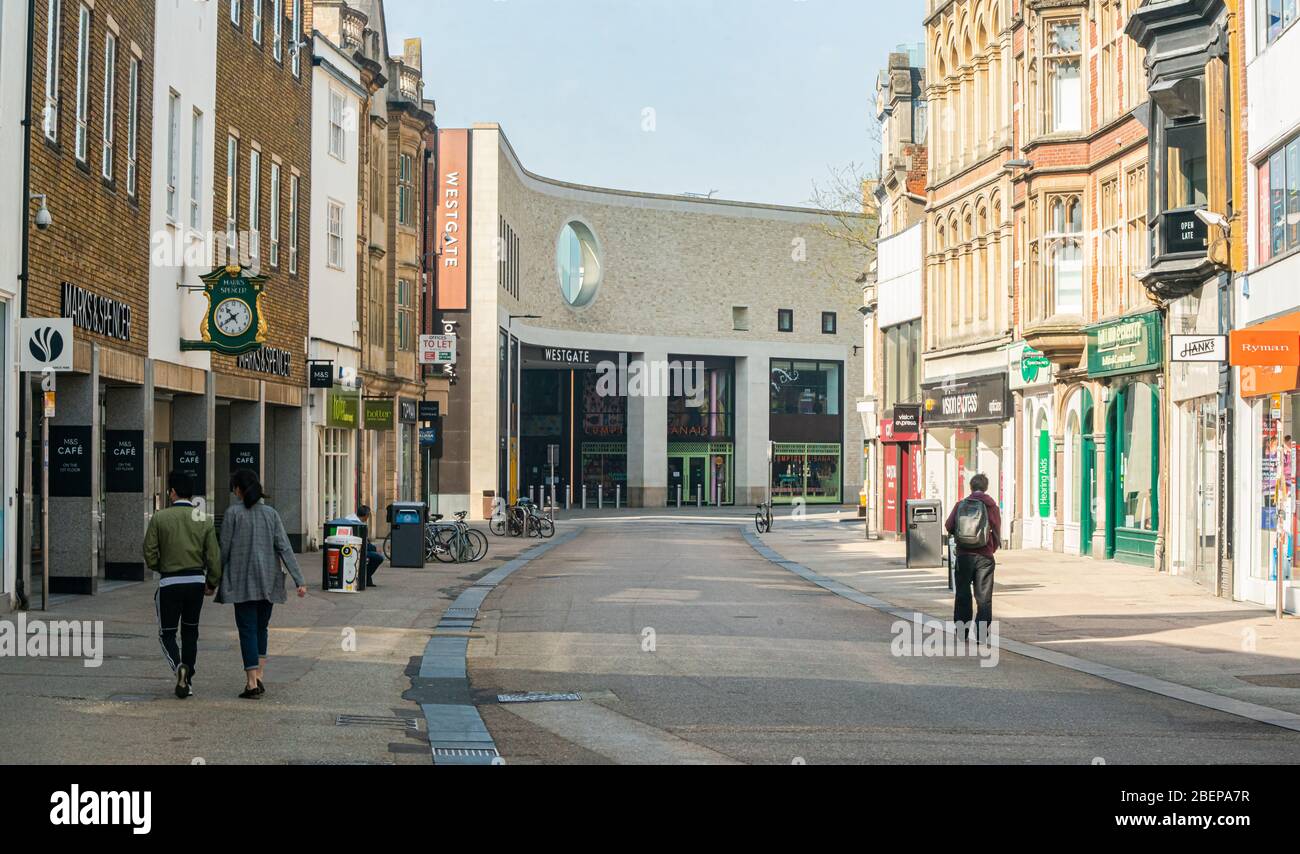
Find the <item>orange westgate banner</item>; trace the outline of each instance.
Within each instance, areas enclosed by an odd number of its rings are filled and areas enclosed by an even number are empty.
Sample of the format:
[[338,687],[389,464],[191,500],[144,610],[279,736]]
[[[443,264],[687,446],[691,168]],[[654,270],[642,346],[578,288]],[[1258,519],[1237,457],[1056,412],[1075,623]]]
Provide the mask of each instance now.
[[437,259],[436,306],[439,310],[468,311],[470,210],[470,131],[466,129],[438,130],[436,218]]

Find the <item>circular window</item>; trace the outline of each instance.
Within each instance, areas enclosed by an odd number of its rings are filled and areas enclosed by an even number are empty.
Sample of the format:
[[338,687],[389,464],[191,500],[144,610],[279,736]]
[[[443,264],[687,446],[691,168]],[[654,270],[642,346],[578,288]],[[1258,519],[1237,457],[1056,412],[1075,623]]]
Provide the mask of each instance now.
[[580,221],[570,221],[562,228],[557,245],[557,273],[561,291],[565,299],[571,306],[580,307],[587,305],[594,299],[601,276],[601,262],[599,245],[590,228]]

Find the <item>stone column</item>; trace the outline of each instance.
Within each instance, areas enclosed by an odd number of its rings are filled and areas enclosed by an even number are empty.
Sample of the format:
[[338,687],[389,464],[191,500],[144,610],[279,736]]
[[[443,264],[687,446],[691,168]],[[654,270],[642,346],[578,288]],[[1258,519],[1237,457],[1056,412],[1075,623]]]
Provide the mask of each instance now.
[[[624,498],[628,506],[647,507],[666,506],[667,500],[667,393],[651,397],[644,393],[640,394],[629,394],[627,401],[627,494]],[[668,354],[662,350],[628,354],[629,365],[635,360],[641,360],[643,371],[655,363],[666,363]],[[632,385],[631,368],[627,382]]]
[[254,401],[232,401],[229,408],[229,437],[227,456],[218,461],[217,475],[219,480],[242,468],[251,468],[264,483],[266,478],[264,447],[264,405],[262,400]]
[[1054,523],[1052,546],[1054,552],[1063,553],[1065,542],[1065,518],[1064,509],[1066,505],[1064,501],[1065,467],[1063,428],[1058,419],[1057,434],[1052,437],[1052,473],[1054,477],[1053,496],[1054,506],[1052,516]]
[[152,482],[154,430],[153,387],[153,362],[147,360],[144,386],[109,386],[105,391],[104,525],[105,579],[145,580],[146,574],[142,551],[144,534],[153,510],[149,486]]
[[[98,587],[98,539],[101,508],[98,497],[100,458],[98,438],[102,428],[99,415],[99,352],[93,345],[89,374],[60,374],[57,379],[55,416],[50,423],[49,465],[50,493],[46,498],[49,517],[48,561],[51,593],[94,594]],[[33,589],[38,588],[42,567],[33,565]],[[42,535],[41,520],[35,517],[35,536],[39,543]],[[56,474],[61,468],[71,471],[75,468],[80,474],[66,477]],[[35,461],[33,470],[38,482],[41,477],[40,461]],[[58,492],[76,492],[81,494],[61,496]]]
[[[1092,537],[1091,556],[1095,559],[1105,559],[1106,539],[1107,535],[1106,526],[1110,486],[1108,468],[1108,442],[1104,429],[1094,434],[1095,456],[1094,469],[1097,495],[1096,510],[1093,520],[1094,531]],[[1097,409],[1103,414],[1108,404],[1104,404]],[[1104,428],[1105,415],[1100,413],[1101,422]]]
[[304,497],[303,485],[305,443],[304,439],[305,411],[302,407],[272,406],[265,409],[265,434],[269,452],[266,458],[269,465],[264,465],[265,482],[272,503],[279,512],[290,541],[296,551],[301,551],[304,540],[302,501]]
[[766,499],[769,479],[768,451],[770,438],[770,380],[767,355],[736,358],[735,395],[735,474],[736,482],[735,501],[738,506],[755,505]]
[[196,497],[201,494],[208,507],[217,515],[224,513],[228,491],[226,482],[217,483],[216,472],[221,470],[215,466],[216,439],[215,420],[215,374],[209,371],[206,375],[205,393],[201,395],[178,394],[174,397],[172,407],[172,465],[175,469],[177,453],[186,448],[201,450],[203,458],[199,463],[202,483],[195,483]]

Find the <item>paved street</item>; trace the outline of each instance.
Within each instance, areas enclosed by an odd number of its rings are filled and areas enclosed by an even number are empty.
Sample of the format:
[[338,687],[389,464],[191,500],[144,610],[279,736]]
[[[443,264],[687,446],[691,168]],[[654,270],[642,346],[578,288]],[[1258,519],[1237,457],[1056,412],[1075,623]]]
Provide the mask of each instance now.
[[[583,525],[583,534],[525,566],[488,597],[479,615],[483,637],[469,642],[469,672],[474,698],[506,762],[730,762],[759,763],[900,762],[1207,763],[1300,761],[1300,734],[1151,693],[1004,651],[997,666],[983,669],[974,658],[892,656],[890,627],[895,618],[834,595],[758,555],[743,537],[740,526],[626,520]],[[582,701],[498,704],[498,692],[581,692]],[[836,548],[845,533],[828,522],[801,533]],[[653,652],[642,649],[653,631]]]

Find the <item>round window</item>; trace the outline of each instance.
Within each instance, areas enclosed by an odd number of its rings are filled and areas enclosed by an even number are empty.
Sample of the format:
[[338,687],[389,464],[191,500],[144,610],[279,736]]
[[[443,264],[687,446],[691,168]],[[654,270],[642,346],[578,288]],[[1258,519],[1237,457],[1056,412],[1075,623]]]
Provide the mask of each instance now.
[[571,306],[580,307],[587,305],[594,299],[601,276],[601,260],[598,242],[589,227],[580,221],[570,221],[562,228],[557,245],[557,273],[561,291],[565,299]]

